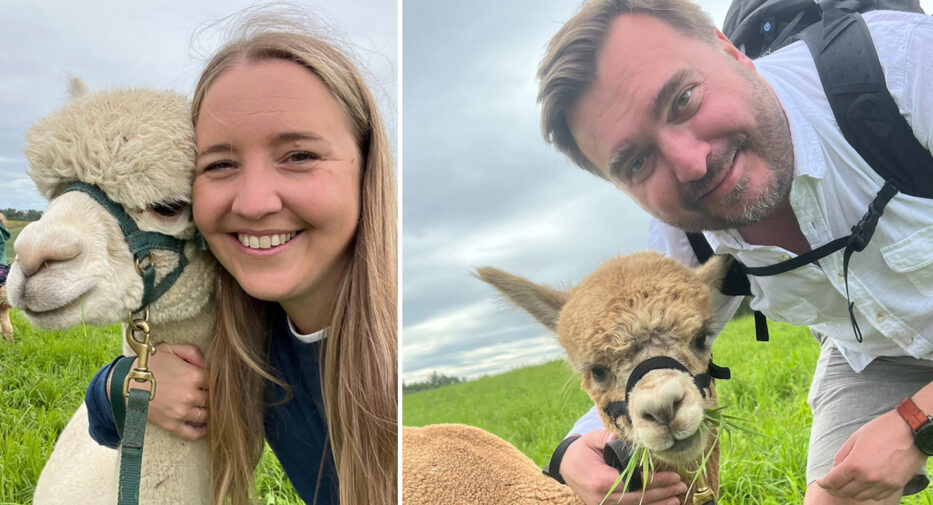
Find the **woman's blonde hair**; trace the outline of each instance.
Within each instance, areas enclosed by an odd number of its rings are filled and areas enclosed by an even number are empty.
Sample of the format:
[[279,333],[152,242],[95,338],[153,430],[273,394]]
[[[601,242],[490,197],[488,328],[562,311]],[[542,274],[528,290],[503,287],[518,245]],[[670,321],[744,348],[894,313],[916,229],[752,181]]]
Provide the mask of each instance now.
[[0,224],[2,224],[6,227],[8,223],[6,218],[4,214],[2,213],[0,213]]
[[[240,37],[224,46],[205,67],[193,97],[192,120],[196,126],[205,93],[220,74],[239,63],[278,59],[299,63],[320,78],[346,114],[362,157],[361,208],[350,261],[336,295],[321,359],[323,396],[328,427],[328,450],[335,458],[341,504],[389,504],[397,501],[397,207],[392,150],[374,99],[359,72],[347,57],[327,41],[290,26],[286,31],[274,27],[279,20],[248,18]],[[209,353],[209,408],[212,415],[208,432],[212,472],[212,493],[217,504],[229,498],[233,505],[248,504],[254,487],[252,474],[263,450],[264,379],[276,381],[267,364],[270,341],[266,326],[271,304],[251,298],[227,271],[220,272],[219,313]]]

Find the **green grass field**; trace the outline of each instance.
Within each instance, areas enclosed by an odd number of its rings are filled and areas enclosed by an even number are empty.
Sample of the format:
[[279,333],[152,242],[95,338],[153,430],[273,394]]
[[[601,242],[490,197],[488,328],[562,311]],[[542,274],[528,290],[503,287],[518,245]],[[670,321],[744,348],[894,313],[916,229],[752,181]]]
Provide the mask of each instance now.
[[[90,379],[99,368],[121,352],[122,334],[118,325],[104,328],[93,327],[77,328],[65,331],[43,331],[32,328],[17,310],[10,312],[16,335],[13,345],[0,342],[0,505],[31,503],[35,484],[59,434],[81,402]],[[267,449],[256,477],[261,505],[302,504],[288,481],[271,451]]]
[[[728,414],[746,419],[755,430],[767,436],[760,437],[739,433],[724,437],[720,505],[782,505],[801,502],[805,488],[805,466],[811,415],[806,399],[819,348],[808,329],[769,322],[772,341],[763,344],[755,341],[753,319],[743,318],[731,322],[715,342],[714,353],[716,364],[731,367],[733,379],[717,383],[718,399]],[[544,365],[522,368],[508,373],[403,396],[403,425],[414,426],[439,423],[460,423],[478,426],[510,442],[541,466],[578,417],[591,406],[590,399],[579,389],[580,381],[563,361],[555,361]],[[903,499],[902,504],[933,505],[933,492],[926,492]]]
[[12,221],[12,220],[7,223],[9,224],[8,229],[11,233],[11,237],[5,242],[5,248],[7,259],[7,263],[11,263],[15,256],[13,249],[13,244],[19,233],[28,222],[22,221]]

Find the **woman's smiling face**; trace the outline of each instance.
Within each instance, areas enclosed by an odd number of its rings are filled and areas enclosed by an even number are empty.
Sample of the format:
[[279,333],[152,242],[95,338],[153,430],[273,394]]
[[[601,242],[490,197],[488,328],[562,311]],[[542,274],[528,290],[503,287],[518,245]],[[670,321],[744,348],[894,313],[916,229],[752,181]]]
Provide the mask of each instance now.
[[326,326],[333,300],[348,261],[360,211],[361,160],[358,147],[344,111],[320,79],[308,69],[290,61],[275,59],[240,63],[222,72],[205,92],[196,127],[198,158],[193,190],[194,221],[218,259],[248,294],[258,299],[279,302],[303,332]]

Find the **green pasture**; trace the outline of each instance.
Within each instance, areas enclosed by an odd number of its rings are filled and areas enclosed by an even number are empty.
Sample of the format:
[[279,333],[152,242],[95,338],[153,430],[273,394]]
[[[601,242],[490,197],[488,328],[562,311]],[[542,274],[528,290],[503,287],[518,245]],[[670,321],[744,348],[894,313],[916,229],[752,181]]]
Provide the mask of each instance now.
[[29,222],[23,221],[14,221],[12,220],[8,222],[8,229],[11,233],[11,237],[6,241],[5,246],[6,254],[8,263],[12,262],[15,256],[13,249],[13,245],[15,240],[22,229]]
[[[121,334],[119,326],[77,328],[65,331],[43,331],[32,328],[17,310],[11,310],[11,317],[16,335],[13,344],[0,343],[0,505],[31,503],[35,484],[59,434],[82,401],[90,379],[99,368],[121,352]],[[268,447],[256,477],[261,505],[302,504]]]
[[[801,502],[805,488],[806,457],[811,416],[806,397],[820,347],[807,329],[769,322],[771,341],[766,343],[755,342],[753,318],[745,317],[731,322],[715,342],[714,351],[716,364],[731,367],[733,379],[717,383],[718,398],[726,413],[748,420],[742,423],[765,436],[754,436],[740,432],[724,436],[722,451],[721,505],[782,505]],[[592,405],[580,388],[580,381],[564,362],[556,361],[541,365],[523,368],[503,374],[403,396],[403,425],[414,426],[441,423],[461,423],[480,427],[505,439],[542,466],[577,418]],[[933,493],[926,491],[902,500],[903,505],[933,505]]]

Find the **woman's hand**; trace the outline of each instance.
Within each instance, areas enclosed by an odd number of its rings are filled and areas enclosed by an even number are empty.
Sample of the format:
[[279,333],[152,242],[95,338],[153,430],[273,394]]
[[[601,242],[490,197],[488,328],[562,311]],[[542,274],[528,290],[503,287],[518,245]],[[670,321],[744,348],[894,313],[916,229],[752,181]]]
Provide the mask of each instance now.
[[[207,405],[208,396],[206,363],[200,351],[196,346],[185,344],[163,344],[158,345],[158,351],[149,358],[148,366],[157,383],[156,395],[149,405],[147,419],[169,432],[181,438],[191,441],[206,437],[208,416]],[[136,367],[136,359],[132,365]]]
[[[588,505],[597,505],[601,503],[609,490],[618,478],[619,472],[606,464],[603,458],[603,448],[606,442],[616,437],[608,430],[594,430],[582,436],[568,446],[560,465],[560,472],[565,481],[578,497]],[[662,472],[644,476],[646,487],[643,491],[623,493],[617,488],[604,503],[610,504],[637,505],[680,505],[678,495],[686,492],[686,486],[675,472]]]

